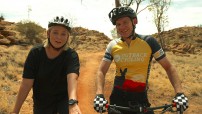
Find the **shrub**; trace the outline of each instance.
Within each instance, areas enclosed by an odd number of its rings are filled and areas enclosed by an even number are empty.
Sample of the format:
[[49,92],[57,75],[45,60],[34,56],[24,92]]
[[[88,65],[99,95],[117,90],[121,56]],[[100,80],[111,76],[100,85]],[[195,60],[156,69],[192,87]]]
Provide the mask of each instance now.
[[16,30],[21,33],[19,34],[25,36],[25,38],[28,38],[31,44],[36,43],[41,43],[42,41],[43,40],[39,41],[38,39],[40,39],[44,38],[43,34],[44,34],[45,29],[43,28],[39,25],[34,22],[27,20],[23,20],[25,21],[21,21],[16,24]]
[[0,22],[5,19],[3,15],[1,14],[0,18]]

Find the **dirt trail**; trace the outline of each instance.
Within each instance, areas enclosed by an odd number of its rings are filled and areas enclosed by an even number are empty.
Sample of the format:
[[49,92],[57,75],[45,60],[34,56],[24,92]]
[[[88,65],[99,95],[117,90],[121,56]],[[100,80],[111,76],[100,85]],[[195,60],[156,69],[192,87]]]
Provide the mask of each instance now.
[[98,71],[99,64],[103,56],[104,52],[99,52],[95,53],[79,53],[79,55],[82,60],[80,72],[80,75],[78,83],[78,95],[79,105],[81,109],[83,114],[98,114],[94,111],[93,106],[93,102],[95,95],[95,80],[97,69]]

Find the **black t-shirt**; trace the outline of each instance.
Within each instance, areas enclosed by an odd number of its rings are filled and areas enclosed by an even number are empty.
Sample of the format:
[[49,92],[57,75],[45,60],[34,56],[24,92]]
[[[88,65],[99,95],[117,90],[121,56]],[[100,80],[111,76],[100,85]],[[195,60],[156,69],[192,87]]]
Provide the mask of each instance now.
[[31,49],[25,62],[23,74],[23,78],[34,79],[33,91],[33,95],[34,105],[38,107],[46,107],[60,101],[65,99],[66,100],[68,99],[67,86],[67,74],[71,73],[75,73],[79,75],[79,70],[80,66],[78,54],[73,50],[70,48],[67,50],[62,52],[60,55],[53,59],[49,59],[46,54],[45,49],[43,46],[38,46]]

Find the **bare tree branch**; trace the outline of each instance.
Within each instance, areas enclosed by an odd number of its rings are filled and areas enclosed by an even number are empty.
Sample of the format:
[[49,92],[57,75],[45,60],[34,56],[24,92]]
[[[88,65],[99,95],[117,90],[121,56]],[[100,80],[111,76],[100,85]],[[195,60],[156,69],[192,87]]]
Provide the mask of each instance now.
[[[137,14],[138,14],[144,10],[156,4],[158,4],[159,1],[156,2],[148,5],[146,7],[137,12]],[[138,10],[137,8],[136,12]]]
[[150,4],[151,3],[155,4],[152,6],[152,9],[154,17],[154,22],[157,28],[158,34],[159,40],[160,38],[160,43],[163,49],[164,49],[165,45],[165,42],[161,35],[161,34],[165,27],[165,23],[169,22],[167,20],[168,17],[165,15],[165,13],[168,9],[169,6],[171,2],[171,0],[150,0]]
[[115,0],[115,7],[120,7],[121,6],[120,1],[121,0]]

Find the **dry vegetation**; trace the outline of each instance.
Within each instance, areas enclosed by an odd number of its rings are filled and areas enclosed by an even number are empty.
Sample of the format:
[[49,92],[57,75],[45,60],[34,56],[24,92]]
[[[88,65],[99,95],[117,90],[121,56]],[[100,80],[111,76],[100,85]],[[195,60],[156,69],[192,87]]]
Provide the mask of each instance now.
[[1,103],[0,108],[0,114],[7,114],[11,109],[13,105],[19,88],[22,72],[22,70],[26,56],[28,52],[28,48],[30,47],[13,46],[9,47],[4,46],[0,46],[0,70],[0,95],[1,93],[0,99]]
[[[0,45],[0,102],[0,114],[8,114],[12,110],[20,84],[22,78],[22,73],[24,62],[29,51],[32,46],[11,45],[7,46],[3,45]],[[202,111],[202,85],[201,87],[202,79],[202,57],[200,43],[198,43],[199,47],[197,47],[198,51],[194,54],[186,54],[187,56],[182,55],[178,56],[170,52],[166,52],[167,56],[176,68],[182,81],[182,85],[184,89],[186,95],[188,96],[190,105],[189,109],[187,110],[185,114],[200,114]],[[72,46],[78,50],[80,56],[81,66],[83,69],[89,62],[89,57],[96,55],[99,52],[104,52],[106,45],[109,41],[104,34],[94,31],[90,31],[86,29],[82,28],[77,28],[74,36],[70,36],[73,38],[77,38],[77,41],[73,41]],[[161,105],[166,103],[170,103],[174,95],[173,89],[167,77],[165,72],[162,68],[156,61],[152,61],[151,71],[149,81],[149,93],[150,101],[153,106]],[[114,74],[114,65],[111,65],[109,72],[107,74],[106,90],[105,93],[108,99],[110,92],[113,81],[112,81]],[[32,93],[30,93],[23,106],[21,112],[23,114],[32,114],[32,101],[31,97]],[[85,111],[82,113],[86,114]],[[80,45],[73,44],[75,43]]]

